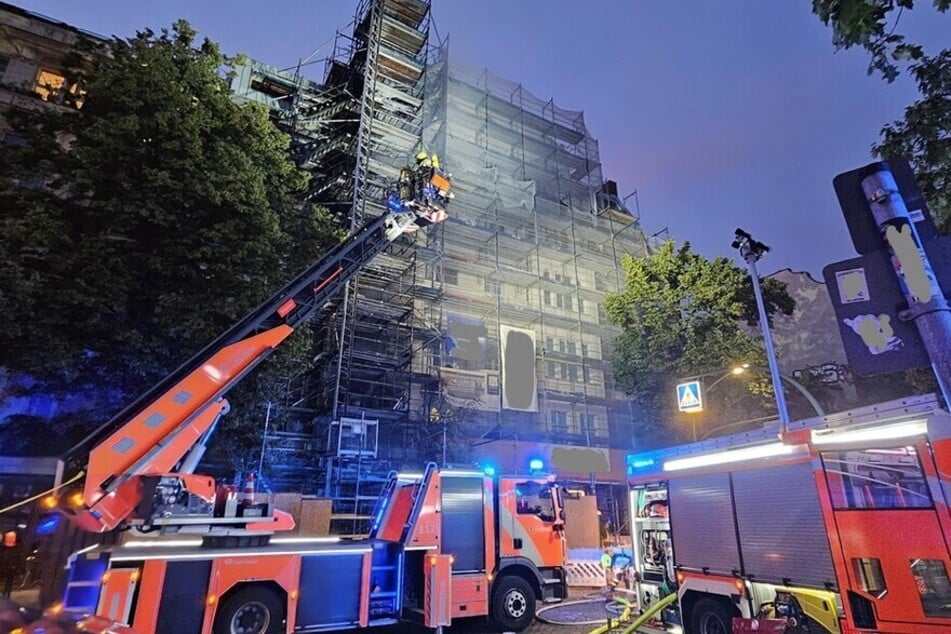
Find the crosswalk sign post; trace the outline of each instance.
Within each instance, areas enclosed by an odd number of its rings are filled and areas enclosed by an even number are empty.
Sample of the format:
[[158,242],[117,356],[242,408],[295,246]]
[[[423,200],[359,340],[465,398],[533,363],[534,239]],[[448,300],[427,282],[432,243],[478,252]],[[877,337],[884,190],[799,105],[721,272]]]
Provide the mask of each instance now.
[[677,385],[677,395],[679,410],[682,412],[699,412],[703,410],[701,389],[699,380],[695,380]]

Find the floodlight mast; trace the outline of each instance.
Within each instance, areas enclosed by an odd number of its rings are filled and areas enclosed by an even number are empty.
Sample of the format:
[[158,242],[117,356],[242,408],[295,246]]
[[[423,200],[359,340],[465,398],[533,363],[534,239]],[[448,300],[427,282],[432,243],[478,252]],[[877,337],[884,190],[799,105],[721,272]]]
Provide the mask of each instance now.
[[768,317],[759,281],[756,263],[764,254],[770,251],[770,247],[756,240],[747,232],[737,227],[731,247],[738,250],[746,263],[750,275],[759,313],[759,318],[775,394],[778,412],[784,431],[790,420],[788,412],[779,369],[769,327]]

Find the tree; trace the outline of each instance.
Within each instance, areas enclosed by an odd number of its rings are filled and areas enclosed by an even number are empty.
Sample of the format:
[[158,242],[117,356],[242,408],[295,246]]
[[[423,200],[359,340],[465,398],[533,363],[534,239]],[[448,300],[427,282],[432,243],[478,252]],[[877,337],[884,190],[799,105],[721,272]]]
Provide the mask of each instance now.
[[[896,32],[902,12],[914,9],[915,0],[813,0],[812,12],[833,29],[833,42],[837,49],[848,49],[854,46],[860,46],[866,49],[871,57],[868,74],[879,71],[888,82],[894,81],[900,73],[898,66],[893,62],[905,62],[922,59],[924,55],[921,45],[906,43],[904,35]],[[942,13],[951,8],[951,0],[933,0],[934,8]]]
[[[646,428],[663,428],[675,410],[673,385],[677,379],[707,372],[717,372],[741,362],[760,364],[766,362],[760,340],[745,333],[741,324],[756,325],[758,313],[750,279],[745,271],[724,258],[709,260],[692,251],[689,242],[678,247],[668,240],[655,254],[639,260],[627,255],[622,261],[626,284],[623,291],[606,297],[605,306],[610,321],[623,329],[614,347],[612,362],[617,384],[647,410]],[[761,283],[769,316],[780,310],[789,316],[795,305],[782,282],[765,278]],[[762,392],[763,382],[755,381],[750,384]]]
[[945,49],[933,57],[923,57],[909,67],[918,84],[921,99],[906,108],[904,120],[894,122],[883,127],[881,141],[873,146],[873,153],[882,158],[898,156],[908,157],[929,208],[941,233],[951,233],[951,49]]
[[[890,83],[900,74],[899,64],[905,64],[918,85],[921,99],[906,109],[904,120],[885,125],[882,130],[882,140],[872,147],[873,154],[881,158],[904,156],[911,162],[925,198],[942,233],[951,233],[951,151],[947,148],[951,137],[951,49],[945,49],[931,56],[926,55],[921,45],[907,42],[897,30],[902,11],[914,9],[914,0],[813,0],[813,13],[833,29],[833,43],[841,50],[861,45],[871,56],[868,73],[878,72]],[[938,12],[946,12],[951,6],[951,0],[934,0],[933,5]]]
[[[158,35],[149,29],[129,39],[110,40],[99,51],[90,43],[67,61],[68,83],[50,99],[65,105],[10,114],[8,120],[24,144],[0,149],[0,332],[0,365],[37,381],[34,390],[62,395],[82,391],[89,396],[82,414],[71,419],[99,422],[190,356],[282,284],[340,236],[325,210],[296,203],[308,177],[288,157],[289,138],[274,127],[262,106],[234,102],[225,77],[240,59],[226,56],[209,39],[196,46],[194,30],[182,20]],[[289,341],[256,377],[234,392],[233,403],[252,403],[264,392],[273,393],[281,375],[303,362],[311,344],[306,329]],[[226,419],[232,427],[252,413],[237,406]]]

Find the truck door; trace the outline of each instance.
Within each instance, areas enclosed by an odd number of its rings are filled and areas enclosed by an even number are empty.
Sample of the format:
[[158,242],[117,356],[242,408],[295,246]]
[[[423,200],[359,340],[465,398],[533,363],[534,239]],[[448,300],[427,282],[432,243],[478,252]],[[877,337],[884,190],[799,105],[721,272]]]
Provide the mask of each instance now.
[[554,485],[544,480],[512,480],[502,481],[502,498],[500,506],[500,525],[502,529],[500,539],[500,554],[504,556],[527,557],[540,568],[563,566],[563,533],[560,528],[564,521],[560,516],[556,494],[552,489]]
[[[832,547],[841,551],[839,578],[847,587],[842,589],[843,602],[850,611],[857,626],[899,632],[934,632],[951,630],[951,583],[949,579],[948,551],[934,501],[940,490],[929,487],[929,480],[937,482],[937,474],[927,443],[914,446],[829,450],[820,452],[834,528],[830,533]],[[933,623],[933,628],[922,627]]]

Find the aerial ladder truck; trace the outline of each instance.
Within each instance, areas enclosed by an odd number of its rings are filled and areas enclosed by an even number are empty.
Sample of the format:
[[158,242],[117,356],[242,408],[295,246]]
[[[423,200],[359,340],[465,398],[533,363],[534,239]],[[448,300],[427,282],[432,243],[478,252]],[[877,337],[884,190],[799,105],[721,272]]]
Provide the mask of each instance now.
[[328,302],[360,270],[401,236],[445,219],[451,184],[441,172],[435,172],[422,200],[405,203],[390,196],[387,213],[368,222],[82,442],[61,460],[57,479],[62,496],[76,501],[69,518],[84,530],[101,533],[127,528],[179,539],[127,541],[119,546],[91,546],[72,555],[64,598],[52,611],[75,616],[85,632],[156,634],[213,634],[335,631],[392,624],[408,618],[432,628],[450,624],[453,618],[490,615],[501,629],[522,630],[534,620],[536,602],[560,601],[567,595],[561,490],[551,477],[497,477],[478,471],[439,469],[433,464],[420,474],[393,474],[379,500],[368,540],[275,536],[295,526],[290,515],[265,504],[251,512],[227,512],[215,479],[194,473],[217,421],[229,411],[226,393]]

